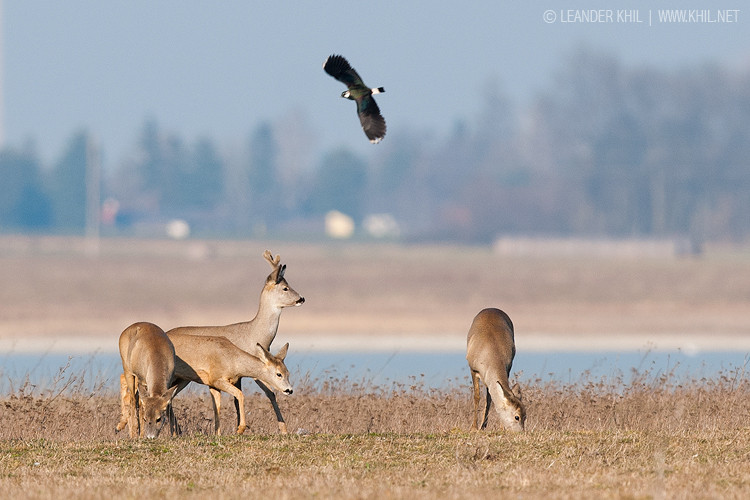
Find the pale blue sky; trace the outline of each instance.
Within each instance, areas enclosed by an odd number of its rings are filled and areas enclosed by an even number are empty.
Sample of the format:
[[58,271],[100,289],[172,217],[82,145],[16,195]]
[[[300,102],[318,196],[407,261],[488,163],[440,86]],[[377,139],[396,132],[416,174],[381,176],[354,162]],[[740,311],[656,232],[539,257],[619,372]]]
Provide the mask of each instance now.
[[[3,0],[5,143],[16,147],[31,137],[44,161],[56,160],[74,131],[84,127],[99,139],[112,168],[133,145],[145,119],[152,116],[166,130],[190,140],[205,134],[225,146],[241,146],[260,119],[279,120],[300,112],[317,135],[320,149],[344,145],[362,152],[373,151],[358,125],[353,103],[338,99],[343,86],[326,75],[320,66],[330,53],[344,54],[370,86],[384,86],[388,92],[378,98],[390,136],[408,128],[435,134],[446,133],[458,119],[473,120],[482,101],[476,96],[494,79],[519,106],[550,85],[552,76],[575,47],[584,45],[611,53],[631,65],[645,64],[673,68],[713,61],[750,71],[750,3],[734,0],[669,1],[577,1],[571,0],[446,2],[422,0],[383,0],[368,2],[134,0],[115,2],[96,0]],[[658,24],[657,8],[731,9],[740,9],[735,23]],[[641,23],[584,23],[562,22],[572,9],[637,9]]]

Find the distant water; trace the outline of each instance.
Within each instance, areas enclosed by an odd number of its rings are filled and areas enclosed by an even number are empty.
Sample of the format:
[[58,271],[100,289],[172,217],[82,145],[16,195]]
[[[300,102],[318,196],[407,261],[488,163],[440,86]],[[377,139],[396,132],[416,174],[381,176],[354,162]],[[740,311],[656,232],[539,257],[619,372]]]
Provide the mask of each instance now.
[[[680,351],[628,351],[624,352],[548,352],[518,353],[512,371],[518,373],[521,381],[558,381],[562,383],[572,383],[583,379],[620,378],[626,383],[631,380],[633,373],[648,373],[653,377],[663,374],[669,374],[678,379],[697,379],[713,377],[720,373],[750,370],[750,353],[738,352],[711,352],[688,355]],[[385,388],[402,385],[449,389],[456,387],[466,387],[470,384],[468,367],[463,352],[433,353],[396,352],[389,353],[337,352],[300,352],[291,354],[285,359],[294,383],[320,383],[331,378]],[[22,354],[0,353],[0,396],[16,391],[25,384],[31,384],[35,393],[46,391],[58,392],[66,387],[90,389],[99,387],[116,392],[122,367],[119,355],[112,353],[98,353],[71,356],[56,354]]]

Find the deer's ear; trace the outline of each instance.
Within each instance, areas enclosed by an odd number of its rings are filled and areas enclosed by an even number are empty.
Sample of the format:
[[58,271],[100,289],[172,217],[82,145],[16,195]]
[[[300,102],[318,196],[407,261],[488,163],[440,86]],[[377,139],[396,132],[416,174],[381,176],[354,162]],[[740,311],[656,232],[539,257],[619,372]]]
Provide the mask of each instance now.
[[506,400],[506,402],[510,401],[512,397],[512,393],[506,390],[500,382],[501,381],[496,381],[497,386],[500,388],[500,392],[505,400]]
[[170,402],[174,396],[178,386],[179,385],[175,384],[166,391],[162,397],[166,399],[168,403],[169,402]]
[[285,269],[286,269],[286,265],[281,265],[277,270],[277,273],[275,281],[278,285],[284,277]]
[[270,355],[269,351],[264,348],[260,343],[256,343],[256,349],[257,353],[261,360],[267,363],[269,361],[269,357]]
[[289,343],[287,343],[277,352],[276,356],[280,361],[284,360],[287,354]]
[[518,382],[515,382],[511,389],[514,394],[515,394],[519,401],[522,401],[522,393],[521,388]]
[[164,412],[168,409],[171,398],[167,397],[166,398],[167,394],[165,392],[165,394],[160,402],[160,412]]
[[506,390],[501,383],[497,380],[497,384],[500,389],[502,396],[505,400],[506,404],[510,404],[515,401],[521,401],[520,389],[516,384],[510,390]]

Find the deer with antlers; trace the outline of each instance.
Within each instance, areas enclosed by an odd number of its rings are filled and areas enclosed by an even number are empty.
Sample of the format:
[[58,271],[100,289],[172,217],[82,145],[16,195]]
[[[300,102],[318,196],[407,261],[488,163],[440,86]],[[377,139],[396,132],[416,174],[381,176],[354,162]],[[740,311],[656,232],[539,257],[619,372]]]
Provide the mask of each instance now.
[[[282,308],[300,306],[305,302],[304,297],[291,288],[284,277],[286,266],[280,263],[280,255],[273,256],[267,249],[262,256],[269,263],[272,269],[263,286],[256,315],[252,320],[223,326],[198,326],[178,327],[168,331],[167,335],[171,338],[177,335],[190,335],[194,337],[194,348],[198,349],[203,337],[224,337],[240,349],[248,353],[256,353],[256,343],[268,352],[277,332]],[[261,379],[256,378],[256,382],[269,399],[275,412],[280,432],[287,433],[287,427],[280,410],[274,393]],[[237,414],[237,426],[244,420],[244,415],[239,415],[243,410],[235,391],[226,391],[236,397],[234,401]],[[238,377],[232,384],[241,392],[241,377]],[[181,348],[177,347],[177,356],[181,357]],[[200,380],[192,380],[202,384]],[[190,348],[186,342],[185,348]]]

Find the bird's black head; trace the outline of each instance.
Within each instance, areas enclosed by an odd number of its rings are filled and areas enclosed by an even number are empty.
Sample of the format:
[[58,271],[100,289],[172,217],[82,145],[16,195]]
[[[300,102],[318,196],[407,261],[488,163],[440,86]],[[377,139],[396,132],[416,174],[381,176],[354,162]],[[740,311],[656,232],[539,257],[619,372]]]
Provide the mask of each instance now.
[[342,98],[353,99],[349,90],[345,90],[347,91],[342,92],[341,96]]

